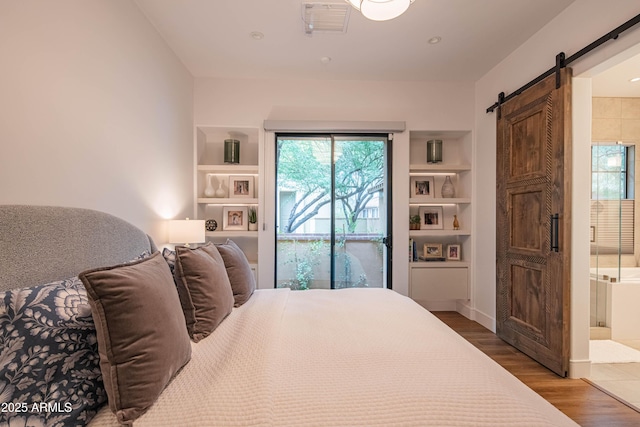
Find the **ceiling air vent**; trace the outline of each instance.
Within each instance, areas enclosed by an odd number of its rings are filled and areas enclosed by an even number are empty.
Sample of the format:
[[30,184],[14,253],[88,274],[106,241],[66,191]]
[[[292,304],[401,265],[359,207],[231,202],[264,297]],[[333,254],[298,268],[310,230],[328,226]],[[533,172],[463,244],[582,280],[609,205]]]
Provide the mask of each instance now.
[[328,3],[306,2],[302,4],[302,10],[303,30],[305,34],[310,36],[316,33],[332,33],[337,34],[342,33],[346,33],[351,6],[345,2],[337,3]]

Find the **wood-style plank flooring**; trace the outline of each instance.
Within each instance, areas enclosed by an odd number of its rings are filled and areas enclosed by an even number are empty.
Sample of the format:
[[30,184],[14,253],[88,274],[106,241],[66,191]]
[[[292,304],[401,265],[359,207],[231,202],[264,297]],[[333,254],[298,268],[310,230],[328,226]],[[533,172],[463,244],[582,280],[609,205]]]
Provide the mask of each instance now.
[[583,427],[640,427],[640,413],[632,409],[583,380],[562,378],[536,362],[513,347],[507,344],[481,325],[468,319],[456,312],[433,312],[437,317],[479,349],[501,365],[524,383]]

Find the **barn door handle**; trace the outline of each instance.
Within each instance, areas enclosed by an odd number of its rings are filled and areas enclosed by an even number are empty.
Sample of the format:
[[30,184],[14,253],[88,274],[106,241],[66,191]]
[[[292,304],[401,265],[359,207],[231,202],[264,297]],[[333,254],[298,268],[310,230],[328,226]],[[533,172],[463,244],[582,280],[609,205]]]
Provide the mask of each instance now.
[[551,221],[550,234],[550,250],[553,252],[558,252],[559,250],[558,236],[559,218],[559,214],[557,213],[550,216]]

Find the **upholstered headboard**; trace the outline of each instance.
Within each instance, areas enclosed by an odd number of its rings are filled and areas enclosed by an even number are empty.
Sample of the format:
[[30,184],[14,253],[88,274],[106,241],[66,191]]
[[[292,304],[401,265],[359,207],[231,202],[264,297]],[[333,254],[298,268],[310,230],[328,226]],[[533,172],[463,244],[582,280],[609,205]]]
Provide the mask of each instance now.
[[76,208],[19,205],[0,205],[0,291],[30,286],[68,278],[76,275],[86,269],[117,264],[133,259],[145,251],[156,251],[156,246],[150,237],[133,225],[112,215],[92,210]]

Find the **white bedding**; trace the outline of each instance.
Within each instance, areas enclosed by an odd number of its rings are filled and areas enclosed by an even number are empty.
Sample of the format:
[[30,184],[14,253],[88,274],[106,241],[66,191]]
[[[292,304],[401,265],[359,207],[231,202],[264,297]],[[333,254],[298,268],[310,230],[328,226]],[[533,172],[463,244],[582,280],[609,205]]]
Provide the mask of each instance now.
[[[402,425],[429,426],[576,426],[574,422],[413,301],[392,291],[380,289],[359,289],[298,291],[280,290],[258,290],[246,304],[234,310],[210,336],[193,346],[192,360],[177,375],[150,410],[135,422],[134,426],[377,426]],[[90,426],[118,426],[115,416],[105,407],[92,422]]]

